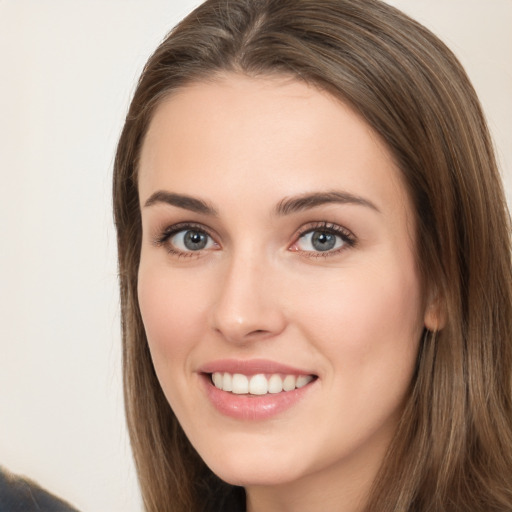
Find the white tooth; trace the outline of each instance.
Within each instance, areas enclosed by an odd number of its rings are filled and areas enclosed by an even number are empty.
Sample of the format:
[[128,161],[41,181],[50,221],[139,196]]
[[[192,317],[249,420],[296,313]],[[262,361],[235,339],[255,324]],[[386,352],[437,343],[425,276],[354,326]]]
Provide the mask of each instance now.
[[270,378],[268,382],[268,392],[271,393],[278,393],[282,391],[283,389],[283,381],[280,375],[275,374],[270,377]]
[[231,374],[226,372],[223,376],[223,385],[222,389],[225,391],[232,391],[232,376]]
[[253,376],[252,376],[249,382],[249,393],[255,395],[265,395],[268,391],[268,382],[264,374],[258,374]]
[[247,394],[249,391],[249,381],[246,375],[240,374],[234,374],[232,378],[232,392],[235,394]]
[[283,383],[283,390],[286,391],[290,391],[294,389],[295,389],[296,383],[296,379],[294,375],[287,375],[284,380]]
[[223,378],[222,373],[216,372],[212,374],[212,381],[216,388],[221,389],[223,388]]
[[308,375],[300,375],[302,376],[298,376],[296,382],[296,387],[299,388],[303,387],[312,381],[313,377]]

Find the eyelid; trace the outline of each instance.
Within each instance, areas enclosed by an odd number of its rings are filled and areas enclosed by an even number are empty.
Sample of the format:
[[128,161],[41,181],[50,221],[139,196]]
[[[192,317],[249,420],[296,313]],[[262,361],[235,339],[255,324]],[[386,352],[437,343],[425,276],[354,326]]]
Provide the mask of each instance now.
[[165,227],[160,228],[157,230],[157,234],[153,237],[153,241],[156,245],[163,242],[175,234],[179,232],[187,229],[192,230],[202,231],[211,236],[209,230],[204,226],[198,223],[194,222],[180,222],[175,224],[165,225]]
[[169,254],[186,257],[197,256],[201,255],[203,252],[213,250],[211,249],[205,249],[194,251],[183,251],[177,248],[173,247],[168,243],[171,238],[180,232],[189,230],[202,232],[212,239],[217,247],[220,247],[216,237],[208,227],[196,222],[189,222],[186,221],[175,224],[169,225],[159,230],[157,235],[153,237],[152,242],[156,247],[165,246]]
[[[357,240],[354,234],[347,228],[331,222],[325,221],[319,221],[306,224],[300,227],[294,236],[293,241],[289,249],[295,252],[301,253],[307,257],[327,257],[336,255],[357,245]],[[333,234],[340,237],[344,243],[340,248],[332,250],[322,251],[308,251],[297,248],[293,249],[300,239],[309,233],[316,231],[322,231]]]

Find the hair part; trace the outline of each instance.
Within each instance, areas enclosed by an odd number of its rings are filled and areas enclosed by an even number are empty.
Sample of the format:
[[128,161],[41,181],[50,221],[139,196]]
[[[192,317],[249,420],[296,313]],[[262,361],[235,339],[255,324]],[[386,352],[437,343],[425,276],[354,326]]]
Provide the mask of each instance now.
[[401,12],[377,0],[208,0],[181,22],[159,46],[146,65],[135,92],[119,142],[114,167],[114,207],[118,241],[122,318],[124,391],[128,426],[145,506],[148,511],[236,510],[244,500],[243,491],[223,483],[208,469],[187,440],[163,394],[153,368],[137,300],[137,279],[142,233],[137,182],[138,162],[143,142],[154,111],[167,96],[193,82],[210,80],[219,74],[240,73],[254,77],[277,74],[291,76],[321,88],[352,106],[383,139],[397,163],[414,208],[417,234],[417,261],[428,293],[438,297],[446,324],[437,333],[426,330],[419,354],[417,370],[399,427],[369,498],[367,511],[503,511],[512,509],[512,325],[512,275],[509,216],[489,133],[477,96],[458,60],[436,36]]

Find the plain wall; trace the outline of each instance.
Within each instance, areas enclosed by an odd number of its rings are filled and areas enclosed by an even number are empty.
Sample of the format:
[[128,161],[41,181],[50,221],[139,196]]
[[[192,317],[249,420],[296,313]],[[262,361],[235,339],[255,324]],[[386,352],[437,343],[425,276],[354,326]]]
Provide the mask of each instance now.
[[[142,509],[124,423],[120,370],[120,344],[115,246],[110,197],[112,164],[115,146],[134,85],[144,63],[166,32],[198,2],[181,0],[0,0],[0,164],[1,180],[0,227],[0,465],[31,477],[85,511],[134,512]],[[512,0],[396,0],[391,2],[422,22],[443,38],[461,59],[473,81],[487,113],[504,174],[508,196],[512,200]]]

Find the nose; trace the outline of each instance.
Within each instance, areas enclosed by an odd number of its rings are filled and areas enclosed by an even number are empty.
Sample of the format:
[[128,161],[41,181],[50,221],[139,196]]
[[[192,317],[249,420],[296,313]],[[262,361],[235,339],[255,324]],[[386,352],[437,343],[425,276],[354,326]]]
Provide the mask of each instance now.
[[268,339],[278,335],[286,328],[286,316],[280,300],[281,293],[280,282],[277,269],[273,269],[271,264],[260,258],[240,255],[231,259],[226,265],[225,271],[219,279],[220,283],[216,300],[211,312],[212,328],[226,340],[232,343],[244,344],[257,340]]

